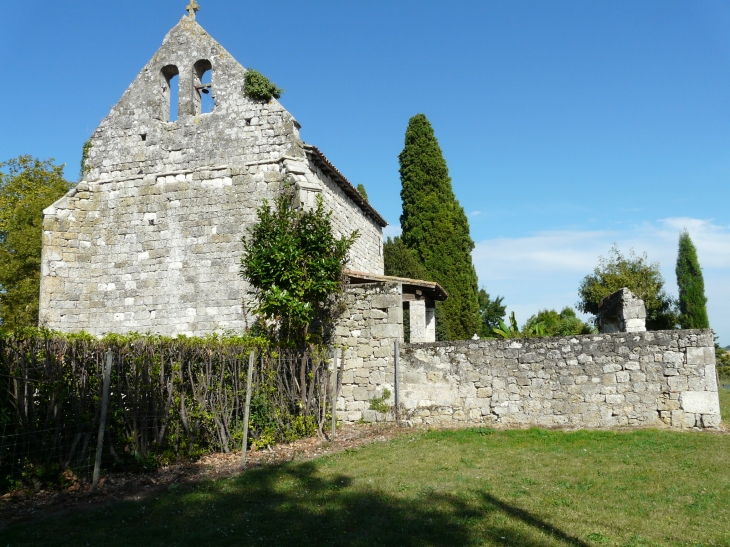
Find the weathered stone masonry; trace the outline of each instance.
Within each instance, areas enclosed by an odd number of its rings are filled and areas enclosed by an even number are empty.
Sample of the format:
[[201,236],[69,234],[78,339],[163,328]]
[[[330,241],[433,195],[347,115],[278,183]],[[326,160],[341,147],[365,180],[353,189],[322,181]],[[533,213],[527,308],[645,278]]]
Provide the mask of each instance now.
[[562,338],[489,341],[412,345],[404,346],[401,356],[403,374],[401,385],[405,405],[415,423],[476,422],[523,425],[594,427],[629,426],[718,427],[720,420],[713,337],[710,330],[688,330],[590,335]]
[[350,285],[345,297],[346,310],[339,319],[335,330],[334,343],[343,348],[344,358],[344,371],[338,407],[340,417],[346,421],[354,422],[364,417],[369,417],[374,421],[376,416],[369,409],[369,400],[382,394],[384,388],[393,389],[394,376],[393,369],[393,344],[395,340],[403,341],[402,287],[398,282]]
[[[416,424],[487,424],[592,427],[634,426],[717,427],[720,421],[713,337],[711,330],[685,330],[589,335],[561,338],[489,340],[400,345],[400,401],[410,422]],[[394,392],[393,341],[402,340],[401,290],[397,282],[352,287],[347,299],[348,308],[337,328],[337,342],[345,347],[343,384],[338,402],[338,412],[341,419],[352,422],[362,419],[372,421],[385,418],[369,408],[371,399],[382,396],[384,389]]]
[[[383,273],[382,228],[386,223],[316,148],[304,144],[299,137],[299,123],[275,100],[265,103],[244,96],[244,68],[189,15],[167,34],[161,47],[93,134],[84,180],[72,191],[44,212],[40,313],[41,324],[62,331],[114,332],[147,331],[169,335],[200,335],[247,326],[241,303],[247,288],[238,273],[242,250],[241,237],[256,218],[256,208],[289,186],[302,204],[309,207],[320,194],[333,213],[334,229],[340,234],[361,231],[350,255],[350,268],[377,274]],[[212,70],[211,92],[216,104],[211,113],[201,113],[201,80],[204,71]],[[179,82],[179,104],[170,106],[170,84]],[[171,108],[179,114],[176,122],[169,121]]]

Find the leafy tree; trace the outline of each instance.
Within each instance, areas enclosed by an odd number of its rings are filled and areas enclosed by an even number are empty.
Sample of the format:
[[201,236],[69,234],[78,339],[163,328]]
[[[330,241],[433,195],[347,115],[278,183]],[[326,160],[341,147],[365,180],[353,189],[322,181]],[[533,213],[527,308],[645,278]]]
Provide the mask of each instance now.
[[716,352],[716,369],[719,376],[721,378],[724,380],[730,378],[730,352],[728,352],[728,347],[724,348],[720,347],[716,342],[715,346]]
[[659,269],[659,263],[649,263],[646,254],[638,256],[632,251],[627,259],[615,245],[610,249],[608,258],[599,257],[599,263],[592,274],[585,277],[579,287],[580,302],[576,305],[580,311],[597,316],[600,303],[605,297],[626,286],[635,295],[644,301],[647,313],[647,329],[652,330],[673,329],[677,322],[677,316],[674,310],[674,301],[663,289],[664,281]]
[[258,220],[243,238],[244,251],[242,256],[240,273],[251,285],[250,293],[255,302],[251,310],[279,331],[279,335],[291,342],[302,344],[307,340],[310,325],[317,321],[322,328],[328,324],[338,295],[343,292],[344,269],[350,248],[359,235],[357,231],[338,239],[333,232],[330,212],[325,211],[322,197],[318,196],[316,208],[309,210],[291,208],[291,195],[283,194],[276,198],[273,208],[266,200],[257,210]]
[[583,334],[590,334],[592,330],[591,326],[584,323],[577,317],[575,312],[571,307],[566,307],[559,313],[555,310],[541,310],[535,315],[531,316],[523,327],[523,331],[533,331],[537,325],[541,325],[545,336],[567,336]]
[[365,200],[368,201],[368,196],[365,188],[363,184],[358,184],[357,189],[358,191]]
[[703,275],[698,261],[696,249],[686,229],[680,234],[676,272],[679,295],[678,303],[679,309],[679,325],[685,329],[702,329],[709,328],[709,321],[706,306],[707,299],[705,296]]
[[479,335],[482,338],[494,337],[493,330],[499,326],[499,322],[504,320],[506,313],[506,306],[502,304],[503,297],[498,296],[493,300],[483,287],[478,293],[479,307],[479,312],[481,320]]
[[42,240],[42,211],[66,193],[73,186],[63,178],[63,166],[54,165],[52,159],[42,161],[31,156],[26,155],[0,163],[0,322],[4,327],[11,328],[37,325],[38,321],[40,273]]
[[396,236],[392,238],[388,237],[383,246],[384,269],[385,275],[415,279],[426,280],[430,280],[428,274],[419,261],[416,253],[404,244],[401,237]]
[[415,251],[420,262],[431,277],[445,288],[450,297],[444,302],[436,304],[437,337],[453,340],[467,339],[480,330],[477,276],[470,257],[474,246],[470,235],[467,217],[453,192],[447,166],[432,127],[424,114],[418,114],[410,119],[405,138],[405,146],[399,157],[402,186],[401,194],[403,210],[401,218],[402,239],[405,246]]

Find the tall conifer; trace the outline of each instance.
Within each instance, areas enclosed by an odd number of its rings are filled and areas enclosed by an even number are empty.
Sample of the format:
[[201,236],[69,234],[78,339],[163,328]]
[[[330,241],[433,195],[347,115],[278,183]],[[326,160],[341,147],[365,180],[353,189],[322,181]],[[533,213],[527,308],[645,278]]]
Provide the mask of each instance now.
[[680,324],[682,329],[690,329],[709,328],[709,321],[706,308],[707,300],[705,296],[703,275],[698,261],[696,249],[686,229],[680,234],[679,239],[678,255],[676,268],[677,282],[679,293]]
[[432,127],[424,114],[418,114],[410,119],[405,138],[405,146],[399,157],[402,186],[401,194],[403,209],[401,221],[403,243],[415,252],[431,278],[441,284],[449,294],[449,298],[437,307],[437,334],[451,340],[466,339],[479,331],[479,309],[477,276],[471,260],[471,254],[474,244],[470,236],[468,220],[453,192],[447,166]]

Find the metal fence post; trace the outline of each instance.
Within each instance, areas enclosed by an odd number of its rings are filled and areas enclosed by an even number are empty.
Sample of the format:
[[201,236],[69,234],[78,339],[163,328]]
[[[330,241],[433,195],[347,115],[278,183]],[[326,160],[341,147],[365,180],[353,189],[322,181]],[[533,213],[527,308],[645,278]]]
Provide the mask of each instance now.
[[396,423],[400,426],[400,406],[399,365],[399,343],[397,338],[394,343],[394,393],[395,413]]
[[247,441],[248,437],[249,421],[251,396],[252,380],[253,369],[255,360],[255,350],[252,348],[249,358],[249,362],[247,380],[247,385],[245,406],[244,413],[244,429],[242,445],[242,466],[246,468]]
[[110,348],[106,353],[106,362],[103,371],[103,378],[102,395],[100,419],[97,442],[94,470],[93,469],[92,490],[98,487],[100,472],[106,418],[108,409],[110,386],[112,363],[113,365],[113,355]]

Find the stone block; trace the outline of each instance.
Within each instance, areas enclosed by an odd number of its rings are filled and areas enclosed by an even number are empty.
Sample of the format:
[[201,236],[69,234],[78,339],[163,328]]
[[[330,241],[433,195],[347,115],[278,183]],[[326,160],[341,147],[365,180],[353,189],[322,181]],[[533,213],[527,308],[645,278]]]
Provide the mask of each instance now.
[[691,347],[686,347],[686,361],[688,365],[706,365],[705,354],[705,348]]
[[720,415],[720,410],[718,394],[716,391],[686,391],[680,394],[681,407],[684,411],[699,414]]
[[362,413],[362,420],[366,422],[372,423],[377,422],[379,417],[377,411],[371,410],[367,409],[369,410],[363,410]]
[[384,324],[374,324],[371,328],[371,332],[372,336],[379,339],[384,338],[391,338],[395,339],[400,337],[402,334],[402,326],[399,324],[395,324],[388,323]]
[[393,295],[385,295],[381,294],[377,295],[371,296],[370,300],[370,304],[372,308],[378,308],[382,310],[387,310],[388,308],[399,307],[401,306],[401,296],[397,294]]
[[362,417],[362,411],[350,411],[346,412],[346,420],[349,422],[355,422],[359,421]]
[[705,367],[705,375],[704,373],[705,381],[705,389],[709,391],[718,391],[716,369],[715,365],[709,365]]
[[427,380],[430,382],[438,382],[442,381],[444,376],[442,372],[434,371],[433,372],[429,372],[427,375]]
[[684,391],[688,390],[688,381],[687,377],[683,376],[673,376],[668,378],[667,382],[671,391]]
[[719,414],[702,414],[701,418],[702,426],[705,428],[718,428],[720,424],[721,419]]
[[373,357],[373,348],[367,345],[358,345],[357,348],[357,356],[364,359]]

